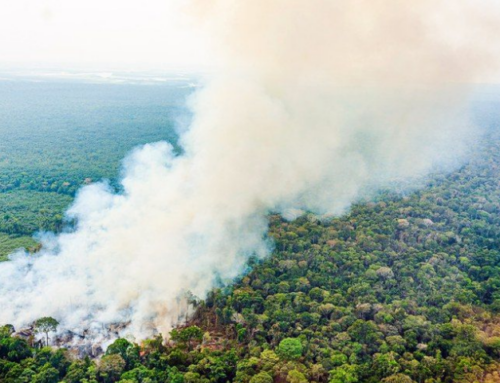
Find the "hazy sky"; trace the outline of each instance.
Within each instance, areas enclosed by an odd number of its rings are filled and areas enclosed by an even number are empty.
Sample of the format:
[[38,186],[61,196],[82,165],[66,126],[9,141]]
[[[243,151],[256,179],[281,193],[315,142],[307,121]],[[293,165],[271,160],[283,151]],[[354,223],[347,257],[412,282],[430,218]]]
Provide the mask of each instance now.
[[[171,68],[204,69],[213,65],[215,60],[207,52],[205,38],[182,12],[181,7],[189,0],[0,0],[0,67],[13,67],[11,68],[46,66],[64,69],[80,68],[93,69],[167,69]],[[485,39],[468,36],[452,36],[457,39],[474,39],[478,44],[496,45],[496,32]],[[470,15],[457,13],[452,19],[459,23],[465,22]],[[483,9],[485,4],[496,4],[499,0],[482,0],[476,11]],[[443,1],[442,4],[453,4],[453,1]],[[497,83],[499,75],[493,77]],[[449,19],[443,25],[448,25]]]
[[160,68],[173,67],[195,67],[207,64],[208,60],[201,40],[179,10],[180,0],[0,0],[0,65],[20,64],[33,65],[64,65],[75,64],[83,66],[106,66]]

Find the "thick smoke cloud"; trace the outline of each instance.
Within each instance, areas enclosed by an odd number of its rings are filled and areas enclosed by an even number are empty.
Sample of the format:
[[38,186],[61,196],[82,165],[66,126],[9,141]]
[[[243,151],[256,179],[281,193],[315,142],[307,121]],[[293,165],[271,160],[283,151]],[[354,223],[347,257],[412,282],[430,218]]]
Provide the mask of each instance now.
[[296,208],[320,214],[342,214],[355,201],[397,181],[415,179],[435,170],[456,166],[475,132],[468,123],[466,82],[483,81],[488,70],[495,65],[496,48],[488,43],[500,19],[491,2],[481,2],[481,10],[470,1],[328,0],[288,0],[208,1],[192,2],[188,8],[210,37],[220,70],[191,101],[195,116],[191,126],[181,139],[185,154],[175,158],[169,143],[152,143],[134,151],[124,162],[123,193],[115,194],[105,183],[84,187],[67,214],[78,222],[74,231],[43,238],[43,250],[35,256],[19,254],[0,266],[0,322],[23,325],[47,314],[61,320],[63,328],[79,331],[91,327],[97,334],[107,325],[119,322],[131,322],[122,334],[141,339],[157,331],[165,333],[189,312],[185,297],[188,291],[202,298],[219,281],[229,281],[241,273],[249,256],[265,257],[269,252],[266,215],[272,211],[292,216]]

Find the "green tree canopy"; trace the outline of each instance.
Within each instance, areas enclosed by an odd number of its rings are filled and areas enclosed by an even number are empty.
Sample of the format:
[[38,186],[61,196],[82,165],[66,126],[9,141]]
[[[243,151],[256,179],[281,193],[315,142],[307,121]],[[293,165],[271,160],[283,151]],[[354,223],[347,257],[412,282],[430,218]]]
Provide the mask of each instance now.
[[280,357],[286,360],[294,360],[298,359],[302,355],[303,349],[302,344],[300,340],[296,338],[286,338],[281,341],[277,350]]

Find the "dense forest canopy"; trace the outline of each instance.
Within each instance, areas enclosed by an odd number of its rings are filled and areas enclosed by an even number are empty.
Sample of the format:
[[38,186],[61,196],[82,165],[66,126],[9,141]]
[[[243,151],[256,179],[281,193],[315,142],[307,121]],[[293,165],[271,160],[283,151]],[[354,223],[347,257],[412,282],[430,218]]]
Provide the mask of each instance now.
[[[110,382],[134,383],[313,382],[350,383],[405,382],[500,382],[500,132],[492,128],[490,120],[483,119],[488,131],[464,166],[448,174],[434,174],[423,188],[403,194],[383,192],[374,200],[356,204],[346,216],[325,220],[307,214],[292,222],[271,214],[269,234],[275,244],[273,254],[263,261],[251,260],[248,273],[229,286],[221,286],[203,300],[193,299],[195,314],[189,322],[168,334],[137,344],[125,339],[117,339],[98,360],[76,358],[72,351],[56,346],[57,318],[41,318],[34,326],[34,332],[42,336],[24,335],[7,324],[0,329],[0,382],[29,382],[45,383]],[[50,136],[49,122],[40,125],[40,133],[34,141],[28,131],[17,130],[2,150],[1,176],[5,187],[0,194],[0,249],[6,253],[14,246],[24,246],[23,237],[41,229],[60,230],[63,209],[70,202],[76,188],[87,180],[116,177],[118,159],[135,144],[155,139],[176,137],[164,126],[173,127],[173,116],[165,111],[139,133],[131,116],[136,115],[139,121],[157,111],[128,106],[117,111],[120,129],[130,129],[130,134],[117,134],[100,124],[90,104],[87,117],[61,125],[59,140]],[[79,121],[78,140],[69,127]],[[158,111],[169,104],[161,105],[155,92]],[[60,188],[63,182],[69,182],[72,187]],[[112,150],[102,149],[113,142]],[[34,152],[19,152],[31,147]],[[108,113],[116,106],[110,102]],[[40,105],[39,114],[48,107]]]

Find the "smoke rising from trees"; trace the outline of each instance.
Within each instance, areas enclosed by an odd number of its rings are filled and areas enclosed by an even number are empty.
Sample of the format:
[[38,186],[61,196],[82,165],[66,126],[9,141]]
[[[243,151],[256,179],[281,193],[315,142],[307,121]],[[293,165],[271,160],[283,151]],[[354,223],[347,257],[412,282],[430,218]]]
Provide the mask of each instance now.
[[121,333],[141,340],[157,331],[165,333],[188,312],[185,295],[189,292],[201,298],[220,281],[229,282],[243,271],[249,256],[266,257],[273,245],[266,239],[267,213],[276,212],[291,218],[296,209],[321,214],[342,214],[353,202],[397,181],[415,179],[436,170],[446,170],[459,164],[467,146],[477,133],[467,118],[467,83],[483,81],[496,63],[496,47],[489,45],[499,19],[497,10],[489,0],[479,7],[471,1],[420,1],[416,4],[392,0],[287,0],[210,1],[190,2],[189,13],[211,38],[214,54],[218,59],[219,69],[192,100],[193,123],[180,139],[185,153],[176,157],[168,142],[151,143],[135,150],[124,162],[123,193],[115,194],[104,182],[83,187],[67,214],[78,223],[73,231],[43,238],[43,250],[35,256],[19,254],[0,266],[0,322],[21,325],[49,315],[59,320],[61,330],[90,328],[99,334],[106,325],[122,322],[130,323]]

